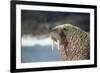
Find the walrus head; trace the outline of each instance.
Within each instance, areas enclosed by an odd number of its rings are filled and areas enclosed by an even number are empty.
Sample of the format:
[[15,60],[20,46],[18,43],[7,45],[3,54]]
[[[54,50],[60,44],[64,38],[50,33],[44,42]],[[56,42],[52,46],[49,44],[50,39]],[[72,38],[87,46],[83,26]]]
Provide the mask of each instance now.
[[[56,42],[58,46],[58,50],[60,47],[64,47],[63,43],[62,42],[62,41],[66,41],[65,44],[66,42],[66,46],[67,45],[66,36],[67,30],[68,32],[68,27],[72,25],[69,24],[62,24],[64,25],[59,25],[53,28],[50,33],[51,39],[54,41],[52,42]],[[60,46],[59,47],[59,45],[60,45]]]

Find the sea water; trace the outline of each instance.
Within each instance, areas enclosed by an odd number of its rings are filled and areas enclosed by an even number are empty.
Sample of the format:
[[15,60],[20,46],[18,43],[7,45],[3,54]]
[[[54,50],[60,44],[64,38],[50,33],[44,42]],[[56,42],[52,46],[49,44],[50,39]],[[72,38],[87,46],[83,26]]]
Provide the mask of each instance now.
[[[61,61],[60,54],[59,53],[59,49],[58,51],[59,47],[59,44],[58,45],[58,46],[52,41],[50,37],[46,35],[36,36],[24,35],[26,36],[22,36],[22,37],[21,43],[22,42],[21,46],[22,44],[21,49],[21,62],[24,63],[37,62],[41,62],[56,61]],[[59,43],[59,40],[58,42]]]

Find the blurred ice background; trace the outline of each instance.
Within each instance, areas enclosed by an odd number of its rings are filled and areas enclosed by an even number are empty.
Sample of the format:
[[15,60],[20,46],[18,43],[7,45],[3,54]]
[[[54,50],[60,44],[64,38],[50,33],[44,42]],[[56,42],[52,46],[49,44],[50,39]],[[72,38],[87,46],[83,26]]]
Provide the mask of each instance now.
[[54,27],[58,25],[65,24],[72,24],[80,28],[85,31],[90,32],[90,14],[88,13],[82,13],[66,12],[58,12],[46,11],[42,11],[26,10],[22,10],[21,13],[21,43],[22,41],[21,48],[21,62],[23,63],[36,62],[40,62],[57,61],[61,61],[61,58],[58,50],[56,45],[54,45],[54,49],[52,51],[52,44],[51,40],[49,36],[50,30]]
[[22,40],[21,55],[22,56],[21,61],[23,63],[29,62],[27,63],[32,62],[44,62],[47,61],[45,62],[52,61],[60,61],[61,60],[59,52],[57,48],[56,43],[53,47],[56,49],[52,49],[52,42],[50,37],[46,35],[37,36],[33,36],[28,35],[24,36],[23,35]]

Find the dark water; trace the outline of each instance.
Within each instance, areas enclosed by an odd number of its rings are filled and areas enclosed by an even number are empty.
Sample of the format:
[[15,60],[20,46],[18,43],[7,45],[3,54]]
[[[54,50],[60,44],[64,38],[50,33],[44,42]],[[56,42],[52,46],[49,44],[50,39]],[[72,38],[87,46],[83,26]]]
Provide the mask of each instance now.
[[21,49],[21,62],[24,63],[37,62],[42,62],[55,61],[61,61],[60,55],[58,50],[56,46],[55,45],[53,51],[52,52],[51,45],[42,46],[40,45],[36,45],[34,46],[22,46]]

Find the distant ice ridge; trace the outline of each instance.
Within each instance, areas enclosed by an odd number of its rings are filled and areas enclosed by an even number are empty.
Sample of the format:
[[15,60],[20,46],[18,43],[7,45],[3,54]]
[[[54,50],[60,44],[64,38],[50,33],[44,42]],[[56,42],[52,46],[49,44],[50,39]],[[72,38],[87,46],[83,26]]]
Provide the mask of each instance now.
[[22,42],[21,40],[22,46],[33,46],[37,45],[44,46],[50,45],[53,52],[53,50],[55,45],[56,45],[59,51],[59,41],[57,41],[57,43],[53,41],[50,37],[50,36],[45,35],[37,36],[28,35],[24,35],[23,37],[22,35]]
[[23,36],[22,37],[22,42],[21,40],[22,46],[30,46],[39,45],[43,46],[47,45],[51,45],[51,41],[52,42],[50,37],[46,35],[37,36],[25,35]]

